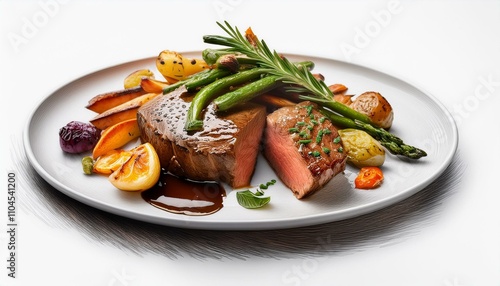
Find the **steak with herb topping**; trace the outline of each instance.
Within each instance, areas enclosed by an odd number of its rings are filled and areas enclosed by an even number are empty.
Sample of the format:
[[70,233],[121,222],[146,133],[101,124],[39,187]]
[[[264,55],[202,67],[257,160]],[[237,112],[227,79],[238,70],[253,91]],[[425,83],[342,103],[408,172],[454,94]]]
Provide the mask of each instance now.
[[266,110],[264,106],[251,103],[243,104],[227,112],[221,113],[216,113],[212,106],[208,106],[204,114],[204,123],[203,130],[191,133],[185,132],[184,127],[187,113],[193,94],[186,93],[186,89],[180,88],[170,93],[159,96],[147,103],[138,110],[138,122],[141,132],[141,140],[152,144],[159,155],[161,166],[175,175],[194,180],[211,180],[225,182],[235,188],[244,187],[249,185],[255,166],[266,119]]
[[297,198],[301,199],[315,192],[331,180],[335,175],[344,171],[347,157],[343,149],[337,129],[320,112],[315,109],[315,105],[309,102],[303,102],[296,105],[283,107],[275,111],[267,116],[267,126],[265,131],[264,154],[269,163],[284,184],[289,187]]

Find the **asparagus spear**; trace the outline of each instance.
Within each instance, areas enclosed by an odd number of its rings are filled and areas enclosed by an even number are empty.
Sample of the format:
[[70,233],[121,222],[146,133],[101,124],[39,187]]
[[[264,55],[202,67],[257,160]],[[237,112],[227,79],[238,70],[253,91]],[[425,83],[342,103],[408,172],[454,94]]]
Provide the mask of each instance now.
[[382,128],[375,127],[368,123],[366,123],[356,119],[352,119],[336,114],[330,110],[324,108],[319,111],[328,118],[334,125],[345,128],[353,128],[362,130],[366,132],[381,143],[391,154],[404,156],[413,159],[418,159],[427,155],[425,151],[410,145],[405,144],[402,139]]
[[309,96],[299,95],[299,99],[306,100],[317,103],[319,105],[334,111],[339,114],[353,120],[358,120],[367,124],[371,124],[371,120],[367,115],[360,113],[353,109],[343,104],[332,99],[330,100]]

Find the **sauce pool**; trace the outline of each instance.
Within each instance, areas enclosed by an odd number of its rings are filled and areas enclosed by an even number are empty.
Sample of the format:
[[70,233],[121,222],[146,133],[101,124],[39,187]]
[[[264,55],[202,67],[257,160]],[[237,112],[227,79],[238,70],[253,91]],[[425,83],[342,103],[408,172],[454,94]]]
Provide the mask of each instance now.
[[152,188],[141,193],[141,196],[145,201],[158,208],[169,212],[190,215],[208,215],[216,212],[223,207],[223,198],[227,195],[222,185],[216,182],[208,181],[194,181],[177,177],[169,173],[163,172],[157,184]]

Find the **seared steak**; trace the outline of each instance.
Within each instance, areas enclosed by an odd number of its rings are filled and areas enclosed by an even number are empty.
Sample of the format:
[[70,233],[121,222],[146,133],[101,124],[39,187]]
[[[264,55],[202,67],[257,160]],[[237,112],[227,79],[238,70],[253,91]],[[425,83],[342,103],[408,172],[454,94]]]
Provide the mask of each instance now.
[[337,174],[344,171],[347,157],[343,151],[338,132],[329,120],[325,119],[321,113],[317,111],[311,102],[303,102],[298,105],[282,107],[267,116],[267,125],[265,133],[264,150],[264,155],[283,183],[289,187],[298,199],[304,198],[321,188]]
[[216,113],[210,105],[204,113],[204,125],[203,130],[188,134],[184,129],[187,112],[194,94],[188,94],[185,89],[181,88],[171,93],[160,96],[150,101],[138,110],[138,122],[141,132],[141,139],[152,144],[159,155],[162,167],[176,175],[194,180],[213,180],[227,183],[235,188],[249,186],[254,169],[265,124],[266,116],[265,107],[252,103],[244,104],[227,113]]

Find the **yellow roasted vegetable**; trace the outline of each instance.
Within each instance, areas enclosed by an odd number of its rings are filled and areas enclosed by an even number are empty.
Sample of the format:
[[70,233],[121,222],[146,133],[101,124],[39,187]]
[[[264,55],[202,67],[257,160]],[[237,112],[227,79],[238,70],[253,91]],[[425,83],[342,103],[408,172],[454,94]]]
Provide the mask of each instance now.
[[366,92],[356,97],[350,106],[353,109],[359,112],[368,116],[372,122],[377,126],[385,129],[389,129],[392,125],[394,117],[394,113],[392,108],[389,102],[379,93],[369,91],[371,92]]
[[141,82],[142,78],[154,78],[154,75],[152,71],[148,69],[141,69],[135,71],[127,76],[124,80],[124,89],[133,88],[141,85]]
[[375,166],[381,166],[385,160],[385,151],[382,145],[367,133],[365,131],[354,129],[343,129],[338,131],[348,158],[348,161],[358,167]]
[[177,82],[177,81],[186,79],[189,76],[204,70],[210,68],[208,64],[202,59],[195,59],[184,57],[181,54],[174,51],[164,50],[158,55],[156,62],[156,66],[158,70],[163,76],[170,84]]

